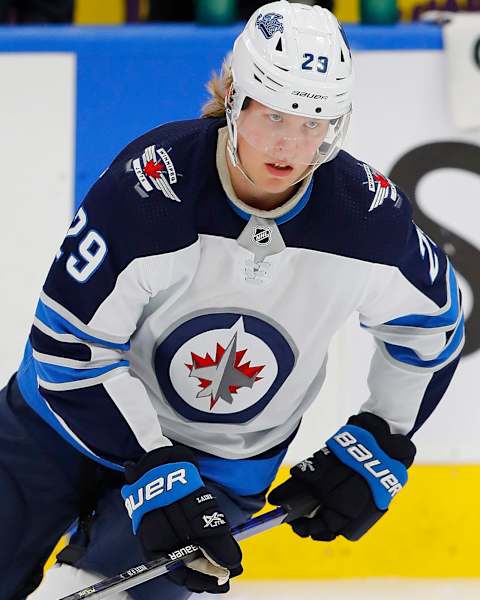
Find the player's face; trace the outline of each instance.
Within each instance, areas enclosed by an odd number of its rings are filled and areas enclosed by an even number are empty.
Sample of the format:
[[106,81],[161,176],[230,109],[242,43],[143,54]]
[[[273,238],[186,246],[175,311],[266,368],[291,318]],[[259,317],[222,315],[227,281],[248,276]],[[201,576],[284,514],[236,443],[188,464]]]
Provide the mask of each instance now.
[[242,110],[237,122],[238,134],[238,153],[242,166],[259,187],[272,193],[283,191],[300,179],[305,172],[316,160],[317,150],[326,136],[329,129],[329,121],[287,114],[268,107],[252,99],[247,108]]

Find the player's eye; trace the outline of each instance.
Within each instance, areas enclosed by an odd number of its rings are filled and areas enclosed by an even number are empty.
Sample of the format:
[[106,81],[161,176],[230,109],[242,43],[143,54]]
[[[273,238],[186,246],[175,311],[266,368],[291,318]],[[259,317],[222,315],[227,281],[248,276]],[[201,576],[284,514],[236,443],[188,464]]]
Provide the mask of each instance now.
[[270,113],[269,112],[268,117],[272,122],[279,122],[282,120],[282,116],[276,113]]
[[318,127],[319,123],[316,121],[309,121],[304,124],[308,129],[314,129]]

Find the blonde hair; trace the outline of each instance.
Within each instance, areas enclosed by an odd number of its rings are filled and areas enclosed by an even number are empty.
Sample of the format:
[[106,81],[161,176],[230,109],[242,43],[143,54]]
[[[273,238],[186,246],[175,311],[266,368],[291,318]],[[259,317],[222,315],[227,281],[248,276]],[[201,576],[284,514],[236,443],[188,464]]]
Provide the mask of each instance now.
[[206,87],[210,95],[210,97],[202,107],[201,114],[202,117],[225,117],[225,97],[233,81],[231,69],[231,53],[229,53],[224,60],[219,74],[214,71],[209,81],[207,82]]

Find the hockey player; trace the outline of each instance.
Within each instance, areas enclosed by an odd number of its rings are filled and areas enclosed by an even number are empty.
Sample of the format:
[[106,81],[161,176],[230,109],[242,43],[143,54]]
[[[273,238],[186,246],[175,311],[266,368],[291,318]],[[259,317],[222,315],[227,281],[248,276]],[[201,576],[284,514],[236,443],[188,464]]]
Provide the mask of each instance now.
[[290,479],[269,494],[270,502],[285,506],[297,497],[315,498],[319,510],[292,523],[296,534],[329,541],[340,535],[359,538],[384,513],[405,484],[416,450],[411,438],[439,403],[456,368],[463,343],[463,320],[454,269],[439,247],[412,222],[410,204],[400,188],[373,168],[341,150],[351,111],[352,69],[350,50],[342,28],[328,10],[280,1],[257,9],[235,43],[231,64],[212,86],[214,95],[202,119],[162,125],[129,144],[92,188],[74,218],[43,286],[22,364],[1,395],[0,436],[2,507],[1,579],[3,600],[22,600],[38,582],[39,570],[59,537],[78,516],[93,514],[83,525],[31,600],[49,600],[190,542],[199,545],[206,559],[128,591],[129,599],[186,599],[192,591],[227,592],[230,578],[241,574],[241,552],[229,530],[258,510],[306,410],[318,394],[325,376],[327,349],[332,336],[354,311],[377,342],[369,377],[370,396],[355,415],[312,456],[292,469]]

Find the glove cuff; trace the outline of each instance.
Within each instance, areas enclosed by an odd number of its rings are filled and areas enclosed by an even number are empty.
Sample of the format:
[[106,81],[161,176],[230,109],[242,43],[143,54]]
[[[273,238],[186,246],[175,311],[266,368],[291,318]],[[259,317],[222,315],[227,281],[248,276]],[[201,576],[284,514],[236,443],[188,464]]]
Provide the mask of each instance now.
[[137,463],[126,463],[124,475],[127,483],[131,484],[135,482],[147,472],[161,465],[180,462],[188,462],[193,464],[198,470],[198,462],[192,450],[184,446],[178,445],[173,446],[166,446],[155,449],[143,455]]
[[121,492],[128,513],[132,521],[133,532],[136,534],[144,515],[149,512],[169,505],[191,494],[197,490],[204,487],[193,452],[184,446],[169,446],[156,449],[146,454],[135,464],[126,464],[125,469],[125,476],[127,484],[122,487]]
[[348,425],[353,425],[364,429],[371,433],[382,450],[390,457],[401,462],[408,468],[413,464],[416,453],[416,448],[410,438],[402,434],[392,434],[388,423],[380,417],[372,413],[364,412],[349,418]]
[[354,425],[347,424],[327,441],[327,448],[344,464],[360,475],[366,482],[370,488],[375,503],[378,509],[383,510],[387,509],[393,497],[401,490],[408,480],[407,470],[404,464],[392,458],[381,449],[374,436],[367,430]]
[[125,506],[132,521],[133,533],[136,534],[142,518],[147,513],[153,510],[167,506],[204,487],[203,482],[196,466],[189,462],[176,462],[162,465],[148,471],[132,484],[123,486],[120,492],[125,502]]

